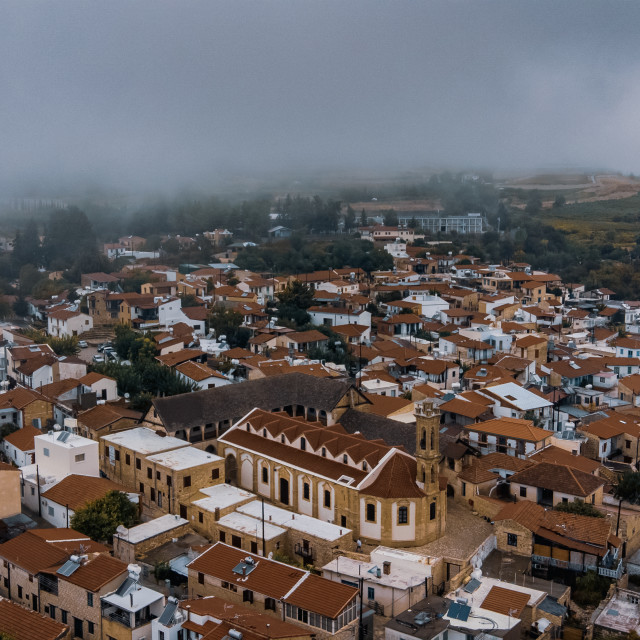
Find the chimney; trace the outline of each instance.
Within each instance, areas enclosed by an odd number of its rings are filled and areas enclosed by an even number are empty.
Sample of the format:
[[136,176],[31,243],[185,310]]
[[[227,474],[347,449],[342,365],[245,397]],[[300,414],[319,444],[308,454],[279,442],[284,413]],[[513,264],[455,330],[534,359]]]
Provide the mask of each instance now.
[[390,575],[391,563],[392,562],[386,561],[384,562],[383,563],[383,573],[386,575]]

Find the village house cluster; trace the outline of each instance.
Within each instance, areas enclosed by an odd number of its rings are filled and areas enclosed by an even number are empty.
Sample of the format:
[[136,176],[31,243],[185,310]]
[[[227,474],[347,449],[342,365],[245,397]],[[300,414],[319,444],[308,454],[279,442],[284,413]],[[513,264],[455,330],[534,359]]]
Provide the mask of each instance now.
[[[483,264],[474,256],[438,252],[438,243],[415,246],[420,230],[405,226],[361,228],[362,235],[392,255],[394,268],[386,273],[348,267],[290,275],[242,271],[233,262],[244,247],[222,228],[179,243],[210,241],[220,252],[212,265],[161,266],[145,249],[146,239],[130,236],[104,247],[105,256],[132,259],[120,272],[83,274],[77,301],[28,299],[30,316],[45,325],[49,337],[80,337],[86,344],[77,356],[58,356],[49,344],[32,342],[16,327],[4,325],[0,363],[0,427],[2,431],[0,476],[0,629],[15,638],[131,640],[373,638],[392,640],[555,639],[578,629],[571,598],[586,575],[611,585],[589,623],[591,632],[621,636],[640,631],[640,506],[615,498],[616,481],[627,472],[637,472],[640,447],[640,301],[615,300],[615,291],[588,288],[522,263]],[[135,410],[115,379],[91,366],[106,360],[128,366],[104,347],[118,324],[151,334],[156,362],[194,385],[193,392],[154,398],[147,412]],[[112,491],[124,493],[140,515],[140,525],[119,527],[111,540],[92,540],[70,526],[75,514]],[[297,329],[277,321],[278,295],[304,284],[310,325]],[[249,336],[243,349],[209,330],[210,314],[221,309],[236,311]],[[456,222],[466,234],[482,231],[483,216],[471,213]],[[124,282],[139,273],[151,274],[137,292],[125,291]],[[272,237],[287,236],[286,226],[273,227]]]

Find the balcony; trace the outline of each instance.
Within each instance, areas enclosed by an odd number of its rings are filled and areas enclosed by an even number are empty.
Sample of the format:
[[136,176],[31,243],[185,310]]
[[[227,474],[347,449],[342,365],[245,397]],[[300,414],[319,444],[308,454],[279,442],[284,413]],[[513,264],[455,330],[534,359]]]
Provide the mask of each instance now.
[[295,547],[295,554],[301,556],[307,564],[312,564],[314,561],[314,557],[313,550],[310,546],[301,544],[296,542]]
[[149,624],[158,616],[143,610],[135,613],[133,617],[131,612],[113,606],[103,607],[102,617],[108,620],[116,622],[130,629],[137,629]]

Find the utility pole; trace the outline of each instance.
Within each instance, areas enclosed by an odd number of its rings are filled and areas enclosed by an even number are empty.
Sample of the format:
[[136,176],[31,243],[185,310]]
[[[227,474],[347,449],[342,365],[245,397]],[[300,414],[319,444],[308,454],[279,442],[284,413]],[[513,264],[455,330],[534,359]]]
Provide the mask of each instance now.
[[266,555],[265,531],[265,514],[264,497],[261,497],[262,522],[262,554],[264,558]]

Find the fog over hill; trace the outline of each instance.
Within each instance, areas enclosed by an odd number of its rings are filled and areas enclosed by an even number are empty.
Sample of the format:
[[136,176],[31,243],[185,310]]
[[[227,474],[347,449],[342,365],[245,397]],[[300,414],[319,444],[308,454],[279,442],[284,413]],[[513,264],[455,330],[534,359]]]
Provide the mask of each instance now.
[[637,2],[549,1],[354,0],[188,1],[31,2],[4,0],[0,8],[0,194],[45,191],[87,183],[129,189],[177,189],[187,186],[211,186],[232,176],[319,169],[390,170],[435,166],[523,169],[539,166],[579,166],[640,173],[640,120],[636,112],[640,99],[640,6]]

